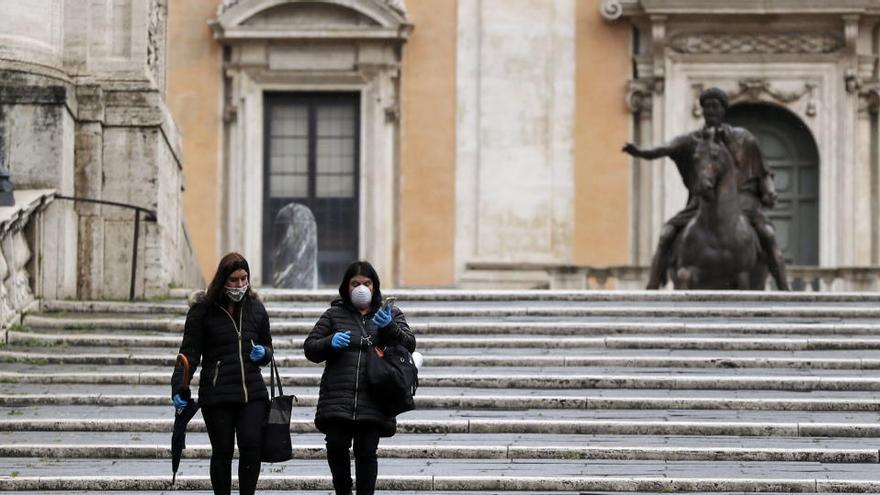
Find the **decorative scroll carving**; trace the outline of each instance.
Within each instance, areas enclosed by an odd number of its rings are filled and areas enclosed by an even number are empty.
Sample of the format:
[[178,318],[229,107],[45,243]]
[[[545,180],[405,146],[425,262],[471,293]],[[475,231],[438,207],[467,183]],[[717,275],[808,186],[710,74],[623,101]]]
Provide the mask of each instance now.
[[699,33],[695,34],[683,34],[673,37],[668,45],[676,52],[688,54],[821,54],[838,52],[844,45],[844,40],[839,36],[832,33]]
[[[773,88],[770,82],[762,78],[749,78],[738,81],[738,90],[728,93],[728,97],[731,102],[743,101],[758,102],[767,97],[779,103],[788,104],[795,102],[807,96],[807,102],[805,112],[807,116],[812,117],[817,113],[814,95],[817,84],[810,82],[805,83],[800,91],[783,91]],[[693,96],[692,115],[698,118],[702,116],[702,110],[699,101],[699,96],[705,88],[703,84],[692,84]]]
[[606,20],[611,21],[618,20],[623,14],[624,10],[619,0],[603,0],[600,6],[600,13]]
[[650,115],[652,111],[653,103],[652,86],[651,82],[644,80],[631,80],[629,84],[626,103],[630,111],[635,114]]

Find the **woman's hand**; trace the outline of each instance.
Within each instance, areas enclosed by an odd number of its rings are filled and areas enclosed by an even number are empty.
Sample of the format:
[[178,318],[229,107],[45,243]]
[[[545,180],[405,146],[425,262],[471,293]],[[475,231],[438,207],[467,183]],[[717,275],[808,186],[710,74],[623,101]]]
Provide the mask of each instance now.
[[172,401],[174,405],[175,408],[180,408],[184,407],[188,404],[188,400],[183,399],[180,394],[175,394]]
[[257,344],[253,344],[249,357],[253,362],[258,362],[263,359],[266,355],[266,351],[264,346]]
[[390,309],[381,309],[377,311],[372,319],[372,323],[379,329],[387,327],[392,321],[393,317]]
[[331,347],[335,349],[342,349],[347,348],[350,344],[350,336],[351,330],[347,330],[342,332],[338,332],[334,334],[331,340]]

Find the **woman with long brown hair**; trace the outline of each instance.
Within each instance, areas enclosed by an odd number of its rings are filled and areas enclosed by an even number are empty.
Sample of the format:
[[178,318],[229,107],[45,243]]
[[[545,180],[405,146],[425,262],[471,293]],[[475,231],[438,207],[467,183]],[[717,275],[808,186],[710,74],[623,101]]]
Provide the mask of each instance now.
[[[268,315],[263,305],[249,285],[250,266],[242,255],[232,252],[223,257],[206,291],[197,294],[187,315],[180,353],[187,357],[193,375],[200,362],[204,362],[199,379],[199,400],[212,448],[210,471],[211,483],[215,495],[229,495],[231,490],[231,468],[236,436],[238,440],[239,454],[238,478],[240,495],[254,495],[260,471],[260,446],[262,430],[267,418],[268,408],[268,395],[260,368],[269,364],[273,354]],[[172,378],[172,400],[176,407],[184,406],[190,400],[184,386],[191,377],[183,377],[183,366],[176,366]]]

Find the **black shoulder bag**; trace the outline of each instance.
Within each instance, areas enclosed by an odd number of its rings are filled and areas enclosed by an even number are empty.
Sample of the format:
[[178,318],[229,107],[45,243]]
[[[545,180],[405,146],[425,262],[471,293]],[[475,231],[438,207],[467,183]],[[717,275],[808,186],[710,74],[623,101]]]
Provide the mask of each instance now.
[[[297,398],[293,395],[283,395],[281,379],[273,356],[271,362],[270,378],[271,398],[267,423],[263,432],[261,448],[261,461],[270,463],[287,461],[293,457],[290,429],[290,421],[293,402]],[[275,395],[275,384],[276,376],[278,383],[278,396]]]
[[371,392],[376,397],[381,411],[389,416],[396,416],[401,413],[415,409],[414,396],[418,387],[418,372],[410,352],[403,345],[391,345],[381,349],[376,346],[368,347],[367,374]]

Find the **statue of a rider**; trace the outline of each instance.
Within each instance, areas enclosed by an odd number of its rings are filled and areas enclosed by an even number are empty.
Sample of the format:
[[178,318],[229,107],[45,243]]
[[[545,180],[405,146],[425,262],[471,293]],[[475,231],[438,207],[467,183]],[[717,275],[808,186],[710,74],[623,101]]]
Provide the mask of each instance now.
[[705,122],[704,128],[674,138],[671,142],[652,149],[642,150],[628,142],[622,150],[635,157],[650,160],[668,156],[673,160],[689,193],[686,206],[665,224],[661,232],[657,250],[652,261],[647,289],[657,289],[666,283],[668,265],[672,255],[670,251],[677,236],[697,213],[698,200],[694,193],[694,152],[698,141],[702,139],[706,130],[713,128],[734,158],[738,171],[741,208],[757,234],[770,272],[780,290],[789,290],[785,270],[783,254],[776,240],[774,228],[764,212],[764,208],[773,208],[777,197],[772,175],[765,165],[756,139],[748,130],[723,123],[728,104],[727,93],[717,88],[708,88],[700,94],[700,103]]

